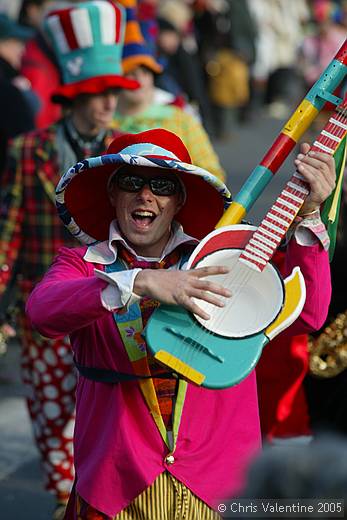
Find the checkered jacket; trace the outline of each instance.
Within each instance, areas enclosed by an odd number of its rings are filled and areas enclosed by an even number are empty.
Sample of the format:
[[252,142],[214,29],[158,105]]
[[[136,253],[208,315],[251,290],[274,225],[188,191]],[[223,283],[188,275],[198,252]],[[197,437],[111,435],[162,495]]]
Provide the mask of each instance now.
[[[59,153],[56,140],[58,123],[42,130],[37,130],[16,138],[10,146],[7,168],[3,174],[0,183],[0,301],[15,275],[18,283],[20,300],[25,300],[35,284],[43,275],[50,265],[59,248],[64,245],[71,246],[77,245],[65,228],[57,214],[54,200],[55,194],[55,188],[62,173],[59,163]],[[105,137],[105,150],[110,142],[119,132],[111,129]]]

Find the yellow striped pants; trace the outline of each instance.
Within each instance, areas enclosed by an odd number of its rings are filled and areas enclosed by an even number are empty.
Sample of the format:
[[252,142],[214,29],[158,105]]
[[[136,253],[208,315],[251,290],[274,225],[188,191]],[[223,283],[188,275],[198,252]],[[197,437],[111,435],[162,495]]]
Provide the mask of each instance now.
[[[180,482],[168,472],[164,472],[156,479],[152,485],[143,492],[125,509],[115,516],[112,520],[221,520],[220,516],[197,497],[183,484]],[[77,496],[77,515],[78,520],[85,520],[110,519],[85,504],[81,497]]]

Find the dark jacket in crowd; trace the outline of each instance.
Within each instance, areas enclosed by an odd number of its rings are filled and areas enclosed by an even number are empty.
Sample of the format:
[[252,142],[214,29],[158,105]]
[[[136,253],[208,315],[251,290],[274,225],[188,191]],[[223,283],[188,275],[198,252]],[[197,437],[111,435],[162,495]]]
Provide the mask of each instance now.
[[13,68],[8,62],[0,58],[0,153],[0,174],[3,171],[6,159],[6,151],[8,140],[16,136],[21,133],[29,131],[34,128],[34,122],[35,100],[34,96],[30,90],[24,91],[16,86],[13,82],[18,75],[18,71]]

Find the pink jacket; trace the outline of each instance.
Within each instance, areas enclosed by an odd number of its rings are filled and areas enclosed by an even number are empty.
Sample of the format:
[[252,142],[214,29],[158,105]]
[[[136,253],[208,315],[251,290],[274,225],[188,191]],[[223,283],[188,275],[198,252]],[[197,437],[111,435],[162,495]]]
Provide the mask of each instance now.
[[[116,515],[155,480],[160,473],[167,470],[210,506],[216,506],[219,500],[236,495],[243,485],[247,467],[261,445],[255,371],[236,387],[220,390],[211,390],[188,385],[173,463],[169,465],[165,461],[168,450],[159,433],[144,401],[137,382],[130,382],[114,385],[93,382],[80,376],[78,385],[75,436],[75,464],[77,476],[77,492],[91,505],[110,516]],[[100,368],[109,368],[125,372],[131,371],[131,366],[115,326],[112,313],[102,306],[100,294],[106,283],[94,276],[94,267],[104,268],[83,260],[86,247],[72,249],[63,248],[49,271],[33,292],[27,304],[27,311],[34,325],[44,336],[55,337],[70,334],[72,347],[79,363]],[[286,271],[291,272],[294,265],[300,265],[307,283],[307,299],[301,317],[285,332],[293,334],[304,333],[321,326],[325,320],[330,299],[330,275],[327,254],[320,245],[301,247],[292,239],[289,248]]]

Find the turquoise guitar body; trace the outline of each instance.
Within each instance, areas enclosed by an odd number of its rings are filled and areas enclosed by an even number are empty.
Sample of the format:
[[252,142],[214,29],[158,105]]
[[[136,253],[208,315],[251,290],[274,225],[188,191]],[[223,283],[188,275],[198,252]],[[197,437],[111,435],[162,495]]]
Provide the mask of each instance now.
[[[264,347],[270,340],[287,327],[297,318],[303,307],[305,299],[305,285],[299,268],[295,268],[293,273],[283,281],[277,269],[270,265],[261,273],[257,273],[242,265],[238,260],[243,247],[254,233],[255,227],[242,225],[224,227],[209,234],[194,251],[188,262],[187,268],[193,268],[205,265],[229,265],[231,273],[212,278],[225,287],[229,287],[234,296],[227,300],[230,308],[221,309],[207,304],[206,310],[211,316],[210,320],[204,321],[180,307],[173,305],[160,305],[152,315],[147,324],[144,334],[148,346],[155,359],[167,366],[182,377],[195,384],[214,389],[230,387],[240,382],[255,368]],[[240,285],[239,279],[248,282]]]
[[[246,377],[255,366],[261,354],[263,347],[270,341],[263,332],[253,336],[241,339],[232,339],[213,334],[202,326],[197,323],[194,316],[178,306],[161,305],[149,321],[145,330],[145,338],[148,346],[158,360],[166,364],[170,361],[170,368],[189,380],[208,388],[221,388],[231,386],[236,384]],[[164,353],[170,351],[170,360]],[[190,337],[193,329],[195,337]],[[205,377],[199,378],[199,373]]]

